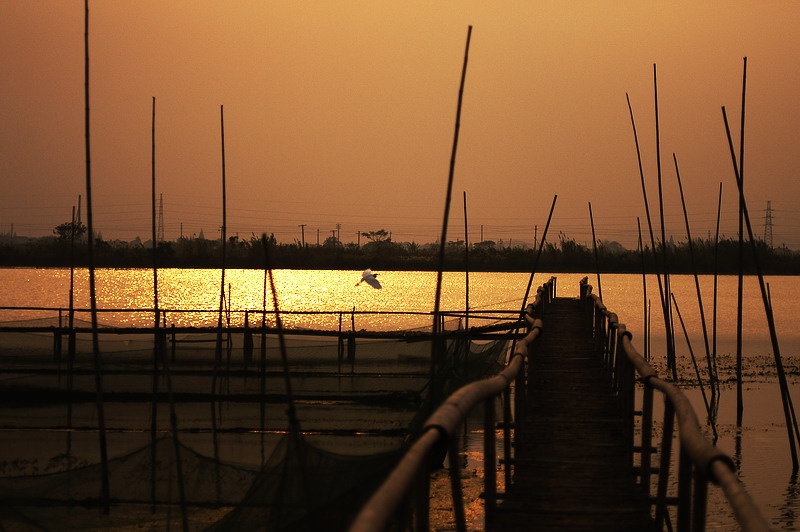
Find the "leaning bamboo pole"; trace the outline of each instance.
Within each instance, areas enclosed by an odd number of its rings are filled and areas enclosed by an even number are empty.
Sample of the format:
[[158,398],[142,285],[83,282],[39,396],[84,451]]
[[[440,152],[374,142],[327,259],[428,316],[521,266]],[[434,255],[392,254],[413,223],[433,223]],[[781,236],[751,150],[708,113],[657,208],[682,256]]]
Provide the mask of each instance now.
[[650,358],[649,347],[649,337],[648,332],[649,328],[648,323],[648,311],[647,288],[646,268],[644,247],[642,235],[640,218],[637,216],[638,241],[638,245],[642,267],[643,299],[643,332],[644,336],[643,340],[644,350],[644,357],[647,362]]
[[714,266],[713,283],[713,306],[712,329],[712,357],[714,368],[715,380],[717,387],[717,392],[720,393],[719,384],[719,377],[717,361],[717,322],[718,300],[718,250],[721,212],[723,185],[722,181],[719,184],[718,207],[715,233],[713,261]]
[[101,462],[101,501],[103,513],[107,515],[110,511],[110,487],[103,389],[102,359],[99,348],[95,270],[94,261],[94,234],[92,200],[90,114],[89,23],[89,0],[84,0],[84,6],[85,16],[84,20],[85,82],[85,144],[86,166],[86,217],[87,221],[88,263],[93,359],[95,386],[100,458]]
[[646,217],[649,233],[654,263],[654,268],[658,286],[661,306],[665,324],[665,332],[667,336],[667,346],[669,351],[670,322],[667,309],[669,303],[666,298],[664,285],[662,281],[661,273],[653,227],[646,187],[639,141],[630,99],[626,92],[626,96],[633,132],[634,140],[636,151]]
[[[272,297],[275,325],[277,333],[282,365],[290,435],[296,444],[297,460],[299,467],[301,485],[312,530],[319,530],[313,497],[309,488],[310,482],[308,467],[300,424],[297,414],[289,368],[288,355],[278,297],[275,283],[269,246],[265,233],[261,239],[264,252],[265,263],[268,274],[270,289]],[[284,467],[284,474],[288,473],[290,469]]]
[[673,153],[673,158],[680,195],[686,230],[690,260],[690,267],[692,271],[695,284],[705,350],[709,382],[711,401],[712,406],[716,403],[716,387],[714,381],[714,374],[704,307],[699,279],[695,262],[694,247],[682,183],[677,158],[675,153]]
[[[715,442],[718,437],[713,412],[713,408],[712,403],[709,403],[702,377],[698,366],[696,357],[693,350],[690,338],[683,319],[676,299],[673,292],[671,298],[675,308],[684,336],[690,355],[690,357],[704,403],[707,415],[708,422],[711,426]],[[709,383],[711,386],[711,379],[709,376]]]
[[[741,427],[743,419],[742,361],[743,351],[743,289],[744,267],[744,235],[743,224],[744,220],[742,199],[744,195],[740,195],[739,207],[738,246],[737,306],[736,359],[737,417],[737,426]],[[739,163],[739,176],[744,186],[744,164],[746,93],[746,80],[747,58],[743,57],[743,66],[742,95],[741,105],[742,105],[741,117]]]
[[457,104],[455,125],[449,169],[442,228],[440,240],[437,275],[434,303],[433,326],[434,339],[432,345],[430,373],[431,383],[429,389],[429,408],[433,408],[436,398],[439,394],[441,384],[439,374],[442,367],[445,354],[444,349],[439,349],[441,343],[436,339],[441,331],[439,319],[441,300],[441,294],[448,226],[457,151],[460,128],[460,123],[463,100],[463,95],[467,69],[472,28],[471,24],[468,28],[465,50],[460,81]]
[[590,201],[588,204],[591,228],[592,232],[592,239],[596,273],[598,288],[598,295],[601,302],[603,301],[601,282],[600,267],[597,242],[596,238],[595,227],[593,218],[592,205]]
[[743,185],[740,175],[725,108],[723,105],[722,111],[735,177],[739,191],[739,198],[747,230],[765,310],[781,393],[793,465],[793,471],[798,471],[798,456],[794,434],[792,430],[792,418],[790,412],[792,408],[790,395],[783,365],[773,316],[766,288],[750,220],[747,208]]
[[667,249],[662,180],[662,174],[660,140],[659,109],[657,74],[657,69],[654,63],[653,69],[655,123],[656,149],[657,175],[657,182],[661,236],[661,245],[663,264],[663,277],[665,300],[664,310],[665,314],[667,353],[667,362],[672,372],[672,379],[677,381],[677,364],[675,356],[674,333],[672,313],[669,298],[671,292],[670,281],[669,263]]

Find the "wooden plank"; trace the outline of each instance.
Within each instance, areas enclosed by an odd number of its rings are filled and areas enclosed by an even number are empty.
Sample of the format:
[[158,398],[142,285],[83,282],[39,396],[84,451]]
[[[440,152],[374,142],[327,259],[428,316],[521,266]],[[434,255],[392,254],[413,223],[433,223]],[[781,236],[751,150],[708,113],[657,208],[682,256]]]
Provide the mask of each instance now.
[[655,530],[648,501],[636,483],[634,469],[625,445],[625,431],[609,381],[601,369],[602,359],[585,323],[578,300],[557,298],[544,315],[545,332],[529,365],[528,416],[521,425],[513,485],[506,489],[506,495],[489,530],[630,531]]

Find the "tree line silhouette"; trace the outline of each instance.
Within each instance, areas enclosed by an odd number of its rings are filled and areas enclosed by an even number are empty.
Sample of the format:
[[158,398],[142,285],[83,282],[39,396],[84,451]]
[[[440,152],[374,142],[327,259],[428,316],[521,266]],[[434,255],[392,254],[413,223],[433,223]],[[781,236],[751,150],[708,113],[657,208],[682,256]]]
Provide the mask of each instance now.
[[[363,232],[365,244],[342,243],[334,236],[328,237],[322,244],[278,243],[272,234],[268,239],[272,247],[272,267],[296,269],[331,269],[436,270],[438,243],[395,242],[386,230]],[[56,227],[52,237],[4,239],[0,242],[0,267],[52,267],[87,266],[86,227],[79,223],[67,222]],[[160,267],[191,268],[217,268],[221,266],[221,241],[202,238],[182,237],[176,240],[159,242],[157,252]],[[469,245],[468,268],[473,271],[529,272],[533,267],[538,250],[522,246],[512,246],[486,241]],[[556,242],[547,242],[542,247],[538,270],[554,272],[588,272],[596,269],[593,249],[560,232]],[[656,245],[656,258],[648,245],[643,251],[627,249],[615,241],[600,241],[598,245],[598,263],[601,272],[640,273],[643,268],[650,273],[663,268],[663,251],[660,241]],[[104,239],[98,235],[95,239],[95,264],[100,267],[153,267],[152,243],[138,238],[130,242]],[[716,246],[713,239],[693,239],[694,263],[698,273],[714,273],[731,274],[738,272],[738,239],[723,238]],[[234,235],[227,239],[226,266],[234,268],[264,268],[263,245],[259,236],[242,239]],[[773,249],[760,240],[756,245],[765,272],[772,274],[800,274],[800,253],[784,247]],[[671,273],[692,273],[688,240],[667,242],[665,255]],[[462,271],[468,267],[464,240],[447,242],[445,257],[445,270]],[[745,248],[745,272],[754,273],[751,251]]]

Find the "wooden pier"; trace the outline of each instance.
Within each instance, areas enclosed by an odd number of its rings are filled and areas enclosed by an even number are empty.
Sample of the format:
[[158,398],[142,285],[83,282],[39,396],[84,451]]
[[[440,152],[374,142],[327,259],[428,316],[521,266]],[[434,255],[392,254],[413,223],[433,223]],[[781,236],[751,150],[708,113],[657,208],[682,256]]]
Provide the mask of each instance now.
[[[595,531],[705,530],[708,488],[713,485],[722,492],[742,531],[763,532],[771,529],[738,478],[734,461],[708,440],[691,405],[681,390],[662,378],[634,348],[631,335],[615,314],[607,309],[584,278],[577,299],[556,297],[556,279],[552,278],[540,288],[523,315],[529,333],[516,343],[504,370],[496,376],[469,384],[450,395],[431,415],[416,440],[354,519],[350,532],[377,532],[387,530],[430,531],[430,476],[443,448],[448,450],[454,530],[468,531],[463,495],[458,440],[468,413],[481,405],[484,415],[484,455],[483,474],[484,530],[501,532],[520,530]],[[656,392],[664,401],[663,417],[656,435],[653,404]],[[503,424],[496,423],[495,412],[499,395],[503,405]],[[497,426],[503,427],[502,460],[498,460]],[[504,488],[497,489],[499,472],[505,477]]]
[[603,358],[587,324],[586,312],[578,299],[555,298],[542,316],[546,329],[528,366],[528,414],[515,432],[514,478],[496,512],[489,530],[630,531],[656,530],[650,515],[650,503],[636,480],[632,460],[626,440],[629,436],[607,373],[603,369]]

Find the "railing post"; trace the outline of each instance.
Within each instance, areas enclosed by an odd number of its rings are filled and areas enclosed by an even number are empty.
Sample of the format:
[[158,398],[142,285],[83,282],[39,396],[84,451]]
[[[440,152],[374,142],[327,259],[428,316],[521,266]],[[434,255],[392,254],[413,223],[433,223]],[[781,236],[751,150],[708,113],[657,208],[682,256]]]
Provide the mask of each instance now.
[[427,459],[420,469],[417,481],[418,487],[415,496],[414,529],[419,532],[428,532],[430,525],[429,513],[430,507],[430,474]]
[[497,497],[495,425],[494,398],[490,397],[484,401],[484,503],[485,525],[487,529],[494,518]]
[[651,464],[653,405],[653,399],[654,391],[647,377],[643,383],[642,417],[641,430],[641,449],[640,472],[641,483],[646,497],[649,499],[650,493],[650,480],[652,468]]
[[503,436],[504,440],[503,445],[504,457],[503,455],[504,469],[504,491],[508,493],[511,482],[511,466],[512,462],[511,451],[511,435],[510,431],[511,415],[511,393],[510,384],[503,390]]
[[670,465],[675,413],[674,407],[669,399],[665,395],[664,416],[663,431],[660,455],[659,473],[658,484],[656,499],[656,510],[655,515],[657,529],[663,529],[667,510],[666,504]]
[[173,322],[170,327],[171,329],[171,340],[172,344],[171,349],[171,361],[175,363],[176,357],[176,348],[177,344],[176,339],[175,325]]
[[529,357],[523,357],[522,366],[516,377],[514,394],[515,400],[514,418],[515,430],[515,437],[516,447],[514,453],[515,460],[517,457],[520,446],[522,434],[521,427],[524,422],[526,413],[526,377],[527,367],[526,362]]
[[679,445],[678,485],[677,531],[691,531],[692,514],[692,473],[693,467],[691,459],[688,455],[683,445]]
[[452,501],[454,514],[454,519],[457,532],[466,532],[466,523],[461,478],[459,459],[459,439],[458,435],[459,431],[455,429],[449,440],[449,448],[448,452],[450,473]]
[[694,496],[692,513],[693,517],[693,532],[702,532],[705,530],[707,505],[707,495],[708,479],[705,471],[695,467],[694,470]]

